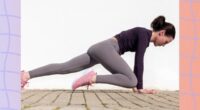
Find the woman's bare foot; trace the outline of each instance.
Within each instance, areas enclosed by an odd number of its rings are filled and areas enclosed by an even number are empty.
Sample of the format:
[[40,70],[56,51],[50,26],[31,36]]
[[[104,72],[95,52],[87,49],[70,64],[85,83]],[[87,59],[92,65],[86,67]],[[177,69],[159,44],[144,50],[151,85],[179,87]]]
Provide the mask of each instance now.
[[25,88],[24,87],[28,82],[29,78],[30,80],[30,76],[29,72],[23,70],[22,72],[21,70],[21,88]]

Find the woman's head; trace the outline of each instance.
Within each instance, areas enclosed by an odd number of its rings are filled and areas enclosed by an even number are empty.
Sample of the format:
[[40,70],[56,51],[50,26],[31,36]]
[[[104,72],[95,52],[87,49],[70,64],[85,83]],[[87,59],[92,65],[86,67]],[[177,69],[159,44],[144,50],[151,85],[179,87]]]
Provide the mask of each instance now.
[[153,41],[155,46],[165,46],[163,45],[167,44],[172,41],[175,37],[175,33],[176,33],[174,25],[168,22],[165,22],[165,17],[163,16],[159,16],[153,20],[151,24],[151,26],[153,30],[153,37],[152,41]]

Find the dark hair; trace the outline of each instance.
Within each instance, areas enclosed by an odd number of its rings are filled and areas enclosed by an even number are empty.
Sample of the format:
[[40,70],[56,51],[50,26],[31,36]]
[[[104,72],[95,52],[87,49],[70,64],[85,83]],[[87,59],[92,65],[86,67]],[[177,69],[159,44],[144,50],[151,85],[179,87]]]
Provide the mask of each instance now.
[[151,24],[151,26],[153,30],[153,31],[157,32],[155,31],[165,30],[165,35],[168,36],[172,36],[173,40],[175,37],[175,33],[176,33],[174,25],[168,22],[165,22],[165,17],[163,16],[159,16],[153,20]]

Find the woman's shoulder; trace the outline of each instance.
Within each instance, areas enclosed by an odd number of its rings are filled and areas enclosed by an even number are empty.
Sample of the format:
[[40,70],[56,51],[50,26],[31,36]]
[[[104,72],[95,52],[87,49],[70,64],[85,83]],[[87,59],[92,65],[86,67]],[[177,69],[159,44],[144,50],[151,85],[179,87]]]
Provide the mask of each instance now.
[[150,30],[144,27],[135,27],[134,29],[141,31],[147,31]]
[[144,27],[133,27],[135,28],[131,28],[125,31],[130,31],[139,32],[143,32],[148,31],[150,30]]

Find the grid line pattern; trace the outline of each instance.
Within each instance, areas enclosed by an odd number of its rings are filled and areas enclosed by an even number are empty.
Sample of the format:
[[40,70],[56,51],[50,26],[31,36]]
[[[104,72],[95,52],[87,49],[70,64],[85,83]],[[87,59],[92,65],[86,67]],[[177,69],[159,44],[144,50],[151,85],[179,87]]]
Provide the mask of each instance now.
[[180,0],[180,110],[200,110],[200,104],[199,106],[200,100],[200,85],[199,87],[200,81],[200,71],[199,67],[200,63],[200,51],[198,47],[200,47],[200,35],[199,31],[200,27],[200,1],[198,0]]
[[0,98],[1,96],[0,105],[0,110],[19,110],[21,105],[20,100],[19,100],[21,95],[19,74],[20,68],[20,30],[19,32],[20,26],[20,1],[18,0],[0,0],[0,27]]

